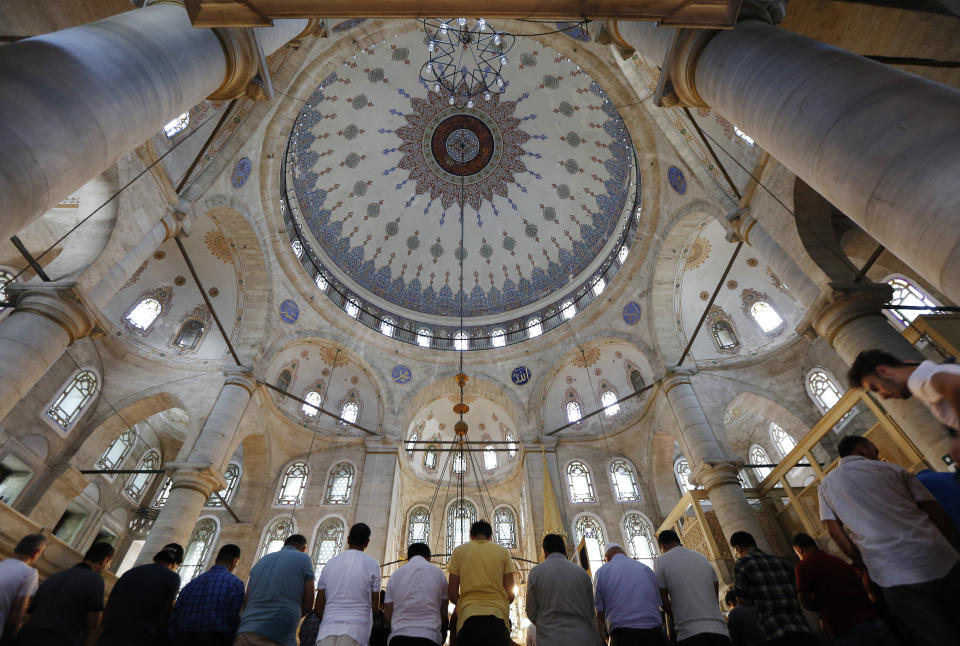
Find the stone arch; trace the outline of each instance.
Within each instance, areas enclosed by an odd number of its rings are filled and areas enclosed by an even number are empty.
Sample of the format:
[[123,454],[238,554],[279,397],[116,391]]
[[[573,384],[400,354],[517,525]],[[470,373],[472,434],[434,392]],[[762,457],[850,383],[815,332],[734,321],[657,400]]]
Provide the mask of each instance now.
[[[524,416],[520,414],[523,409],[522,404],[515,400],[516,395],[504,391],[502,387],[493,381],[485,378],[471,375],[464,390],[465,394],[488,400],[499,406],[507,412],[516,426],[522,421]],[[451,376],[435,380],[420,389],[409,401],[404,412],[403,424],[399,428],[406,432],[421,409],[440,398],[459,395],[459,388]],[[521,433],[518,427],[516,432]]]

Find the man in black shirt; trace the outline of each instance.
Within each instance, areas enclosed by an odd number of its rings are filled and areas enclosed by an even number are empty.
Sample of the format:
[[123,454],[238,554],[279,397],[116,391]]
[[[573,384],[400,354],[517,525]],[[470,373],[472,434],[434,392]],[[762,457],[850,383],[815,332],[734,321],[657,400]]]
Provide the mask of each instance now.
[[115,550],[109,543],[100,542],[93,545],[86,553],[83,561],[72,568],[51,575],[40,586],[29,610],[29,619],[20,631],[15,642],[16,646],[77,646],[91,644],[99,624],[104,604],[104,582],[101,574],[109,565]]
[[167,545],[154,556],[153,563],[139,566],[128,571],[117,581],[111,592],[104,615],[104,629],[98,642],[99,646],[158,646],[168,644],[166,626],[180,586],[180,577],[175,571],[182,562],[184,553],[182,546],[174,543]]

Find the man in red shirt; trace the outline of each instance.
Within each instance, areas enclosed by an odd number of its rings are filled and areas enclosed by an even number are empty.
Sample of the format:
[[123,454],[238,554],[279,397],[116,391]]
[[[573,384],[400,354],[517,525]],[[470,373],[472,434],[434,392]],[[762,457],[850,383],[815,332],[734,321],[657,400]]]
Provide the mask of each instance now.
[[834,638],[836,646],[894,646],[897,642],[870,601],[857,572],[843,560],[819,549],[814,539],[807,534],[799,533],[793,539],[794,550],[801,560],[795,566],[796,584],[801,605],[808,610],[819,613],[824,629]]

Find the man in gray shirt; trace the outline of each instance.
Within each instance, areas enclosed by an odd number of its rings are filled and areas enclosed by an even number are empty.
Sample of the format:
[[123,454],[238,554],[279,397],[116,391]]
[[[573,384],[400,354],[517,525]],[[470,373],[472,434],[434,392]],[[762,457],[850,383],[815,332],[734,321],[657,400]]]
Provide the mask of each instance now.
[[548,533],[543,539],[542,545],[546,560],[531,569],[527,585],[526,610],[527,616],[536,627],[536,639],[538,643],[554,646],[595,646],[601,643],[595,623],[593,592],[590,577],[583,569],[567,560],[563,536]]

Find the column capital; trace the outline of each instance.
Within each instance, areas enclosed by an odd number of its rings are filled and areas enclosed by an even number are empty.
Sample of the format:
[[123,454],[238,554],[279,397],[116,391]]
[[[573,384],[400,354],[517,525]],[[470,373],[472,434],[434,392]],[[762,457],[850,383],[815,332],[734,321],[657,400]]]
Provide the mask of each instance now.
[[891,294],[891,288],[886,285],[866,284],[836,288],[827,295],[819,310],[811,316],[810,321],[817,334],[821,336],[832,346],[836,335],[850,322],[868,316],[882,316],[881,307],[888,301]]
[[253,79],[260,70],[260,49],[255,36],[251,28],[242,27],[232,28],[213,28],[212,30],[220,41],[226,61],[226,75],[221,85],[208,96],[208,100],[227,100],[248,95],[252,98],[266,98],[251,91]]
[[749,233],[757,223],[756,218],[752,215],[750,206],[743,206],[726,216],[729,226],[726,238],[728,242],[737,242],[742,241],[750,246]]
[[740,487],[739,472],[743,465],[742,461],[734,459],[714,459],[707,460],[692,468],[691,473],[691,481],[704,487],[707,492],[717,486],[735,484]]
[[7,297],[16,304],[15,312],[30,312],[53,321],[63,328],[68,335],[71,343],[90,334],[95,326],[93,317],[89,315],[80,298],[76,283],[72,281],[59,281],[43,283],[12,283],[6,287]]
[[245,365],[235,366],[237,365],[228,365],[223,367],[223,373],[225,377],[224,385],[233,385],[241,387],[248,391],[252,395],[257,385],[257,382],[252,373],[252,367]]
[[399,455],[399,442],[379,437],[367,436],[363,438],[365,452],[368,454],[390,454]]
[[208,496],[215,491],[223,490],[227,484],[223,474],[215,471],[211,463],[167,462],[164,467],[169,473],[172,481],[171,490],[184,488],[196,491]]
[[758,20],[773,25],[777,25],[785,18],[786,10],[787,0],[743,0],[738,18],[738,21],[749,20]]
[[692,385],[690,377],[697,373],[697,369],[692,367],[671,366],[666,369],[662,382],[665,394],[669,394],[670,391],[677,386],[683,384]]

